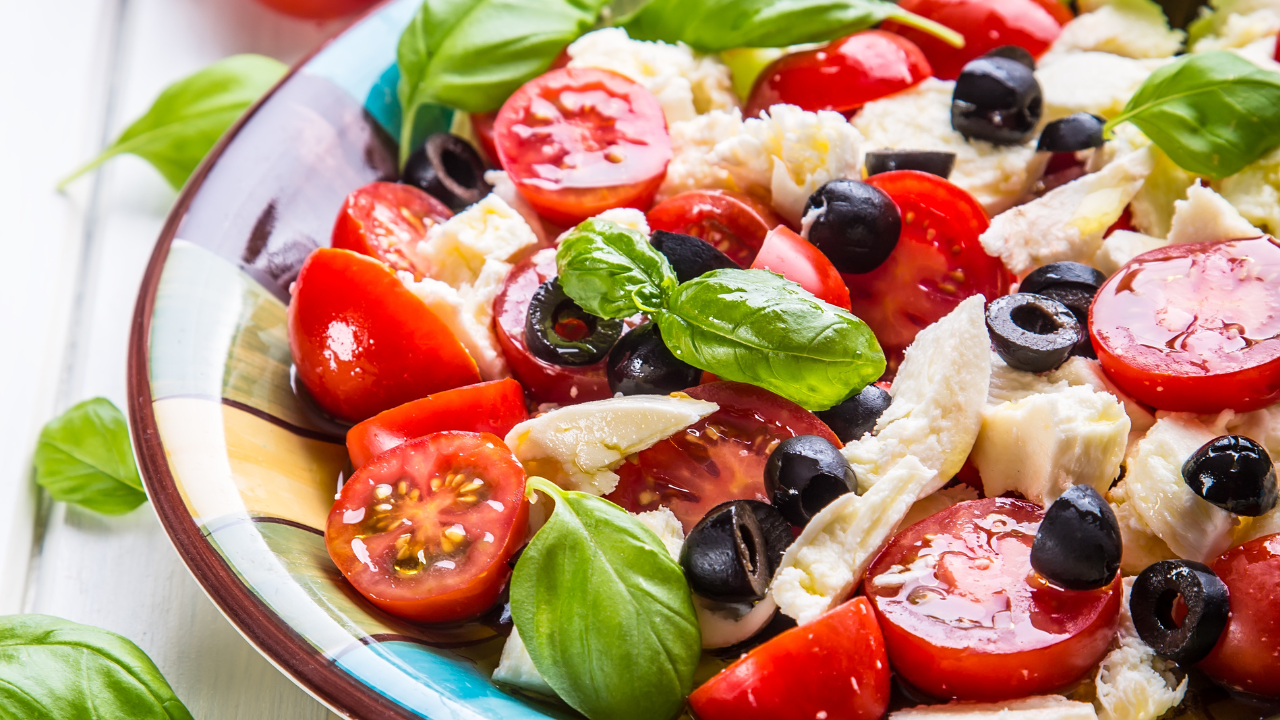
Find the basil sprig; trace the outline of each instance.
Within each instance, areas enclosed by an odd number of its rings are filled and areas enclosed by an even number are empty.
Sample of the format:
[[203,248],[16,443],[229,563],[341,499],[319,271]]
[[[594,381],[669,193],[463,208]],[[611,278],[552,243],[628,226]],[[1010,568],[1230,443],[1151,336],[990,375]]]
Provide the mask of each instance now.
[[96,398],[79,403],[46,424],[40,434],[34,457],[36,483],[48,490],[55,500],[73,503],[103,514],[116,515],[129,512],[147,500],[131,449],[127,424],[123,413],[105,398]]
[[179,699],[153,662],[131,641],[108,631],[42,615],[0,616],[0,718],[129,718],[133,720],[192,720],[191,714]]
[[691,688],[701,653],[701,635],[689,587],[680,568],[658,538],[636,518],[607,500],[584,493],[565,491],[545,479],[533,477],[528,485],[554,498],[555,510],[521,555],[511,580],[511,614],[536,669],[563,700],[592,720],[667,720],[679,713]]
[[1280,143],[1280,74],[1265,70],[1228,51],[1213,51],[1188,55],[1154,72],[1131,98],[1121,114],[1107,123],[1105,130],[1108,136],[1118,123],[1132,122],[1178,165],[1187,171],[1217,179],[1235,174]]
[[657,323],[667,347],[680,360],[725,379],[758,385],[814,411],[829,409],[880,377],[885,368],[885,357],[871,329],[851,313],[819,300],[797,284],[765,270],[716,270],[678,286],[668,261],[637,231],[594,218],[581,224],[565,237],[556,255],[559,277],[566,294],[591,314],[612,319],[646,313]]

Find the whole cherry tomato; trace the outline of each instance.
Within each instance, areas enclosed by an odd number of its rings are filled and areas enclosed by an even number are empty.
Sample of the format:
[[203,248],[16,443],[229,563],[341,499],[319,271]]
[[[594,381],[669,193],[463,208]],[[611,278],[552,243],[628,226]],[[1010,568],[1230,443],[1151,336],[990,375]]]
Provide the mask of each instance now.
[[647,214],[647,221],[652,229],[685,234],[700,238],[712,245],[743,267],[748,267],[754,259],[767,234],[782,222],[769,205],[748,195],[720,190],[693,190],[680,193],[656,204]]
[[387,613],[416,622],[451,622],[478,616],[495,603],[511,572],[507,561],[526,539],[528,507],[524,497],[526,474],[500,438],[488,433],[440,432],[403,443],[365,463],[343,486],[326,524],[325,543],[333,562],[359,592]]
[[956,48],[933,36],[893,21],[884,22],[880,28],[902,35],[916,43],[929,60],[936,77],[947,80],[956,79],[966,63],[997,47],[1008,45],[1020,46],[1037,58],[1044,53],[1061,32],[1061,23],[1037,0],[901,0],[899,7],[940,23],[960,33],[966,42],[964,48]]
[[288,309],[288,331],[290,347],[299,378],[325,411],[346,422],[359,422],[378,413],[442,390],[480,382],[477,365],[446,325],[381,262],[347,250],[323,248],[312,253],[301,268]]
[[877,30],[869,30],[842,38],[816,49],[783,56],[763,69],[753,88],[743,115],[754,117],[776,104],[792,104],[809,111],[828,110],[846,113],[859,109],[865,104],[913,86],[933,74],[932,70],[923,52],[911,41],[899,35]]
[[1242,412],[1263,408],[1280,400],[1280,254],[1280,244],[1271,237],[1176,245],[1141,254],[1114,274],[1100,289],[1090,310],[1089,330],[1104,371],[1121,390],[1160,410],[1214,413],[1227,408]]
[[801,236],[784,226],[778,226],[769,233],[751,265],[751,269],[764,269],[772,271],[800,285],[821,300],[846,310],[850,309],[850,294],[840,274],[824,254]]
[[648,208],[663,179],[672,151],[661,105],[644,87],[619,74],[595,68],[563,68],[547,72],[525,84],[504,103],[494,123],[494,137],[499,160],[520,192],[541,215],[558,224],[571,225],[615,207]]
[[295,17],[307,19],[324,20],[337,18],[349,15],[373,6],[379,0],[257,0],[260,4],[282,13]]
[[430,268],[420,267],[415,261],[411,250],[425,238],[429,228],[452,217],[452,212],[440,201],[416,187],[399,183],[375,182],[355,190],[344,200],[332,233],[331,247],[354,251],[384,261],[394,270],[411,272],[417,281],[430,274]]
[[1215,679],[1235,689],[1258,695],[1280,697],[1280,533],[1255,539],[1228,551],[1212,564],[1214,570],[1229,589],[1230,616],[1226,628],[1209,656],[1199,663],[1199,667]]

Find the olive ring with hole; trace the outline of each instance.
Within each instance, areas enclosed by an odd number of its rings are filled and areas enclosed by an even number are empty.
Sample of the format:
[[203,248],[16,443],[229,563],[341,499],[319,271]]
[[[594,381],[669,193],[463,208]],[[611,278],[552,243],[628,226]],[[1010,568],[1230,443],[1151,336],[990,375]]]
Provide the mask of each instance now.
[[1029,293],[1017,293],[1000,297],[989,304],[986,313],[986,323],[997,353],[1011,368],[1036,373],[1045,372],[1062,365],[1081,338],[1082,330],[1080,323],[1068,307],[1052,299]]
[[425,143],[408,157],[402,175],[402,182],[418,187],[438,199],[455,212],[459,211],[487,196],[492,188],[484,179],[485,166],[475,149],[467,141],[448,133],[437,133],[428,137]]
[[[1229,592],[1227,587],[1208,566],[1189,560],[1166,560],[1152,564],[1138,575],[1131,590],[1130,609],[1135,628],[1140,638],[1158,654],[1183,665],[1194,664],[1209,654],[1225,628],[1229,614]],[[1180,621],[1174,617],[1174,606],[1179,597],[1186,606],[1186,616]]]
[[588,313],[566,295],[557,278],[552,278],[541,285],[531,298],[525,325],[525,343],[534,356],[546,362],[563,366],[584,366],[594,364],[605,358],[621,336],[624,323],[619,319],[603,319]]

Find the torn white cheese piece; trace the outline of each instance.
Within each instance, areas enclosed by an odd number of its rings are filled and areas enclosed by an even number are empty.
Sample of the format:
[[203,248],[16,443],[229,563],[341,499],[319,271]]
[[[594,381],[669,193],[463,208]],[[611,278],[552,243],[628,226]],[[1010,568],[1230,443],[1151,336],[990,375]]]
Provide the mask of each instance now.
[[1186,678],[1178,683],[1172,672],[1177,666],[1174,662],[1163,659],[1138,637],[1129,608],[1129,598],[1134,578],[1128,577],[1123,579],[1123,596],[1120,613],[1120,625],[1111,650],[1100,663],[1095,681],[1096,696],[1095,703],[1099,720],[1154,720],[1182,702],[1187,688]]
[[1108,276],[1112,275],[1138,255],[1167,245],[1168,241],[1137,232],[1122,230],[1118,230],[1113,232],[1104,239],[1100,248],[1089,264],[1098,269]]
[[1026,697],[997,703],[978,703],[954,702],[943,705],[929,705],[895,711],[889,714],[889,720],[1098,720],[1093,706],[1087,703],[1071,701],[1059,695]]
[[545,696],[554,698],[559,697],[536,668],[517,630],[514,626],[503,647],[499,663],[492,676],[493,681],[509,685]]
[[1197,180],[1187,191],[1186,199],[1174,201],[1175,209],[1167,239],[1170,244],[1196,243],[1255,237],[1265,234],[1247,220],[1223,197]]
[[1109,3],[1080,2],[1081,14],[1063,26],[1062,31],[1046,53],[1047,58],[1069,52],[1092,51],[1104,52],[1131,58],[1161,58],[1173,56],[1181,50],[1185,32],[1171,29],[1164,14],[1156,4],[1130,1]]

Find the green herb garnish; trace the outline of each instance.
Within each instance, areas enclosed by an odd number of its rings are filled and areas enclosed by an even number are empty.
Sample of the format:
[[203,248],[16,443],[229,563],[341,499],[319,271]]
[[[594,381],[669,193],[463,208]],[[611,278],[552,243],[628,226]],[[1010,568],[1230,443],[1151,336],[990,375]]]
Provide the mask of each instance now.
[[95,398],[80,403],[46,424],[40,434],[34,458],[36,482],[48,490],[55,500],[76,504],[103,514],[116,515],[131,511],[147,500],[136,466],[130,443],[127,423],[121,411],[105,398]]

